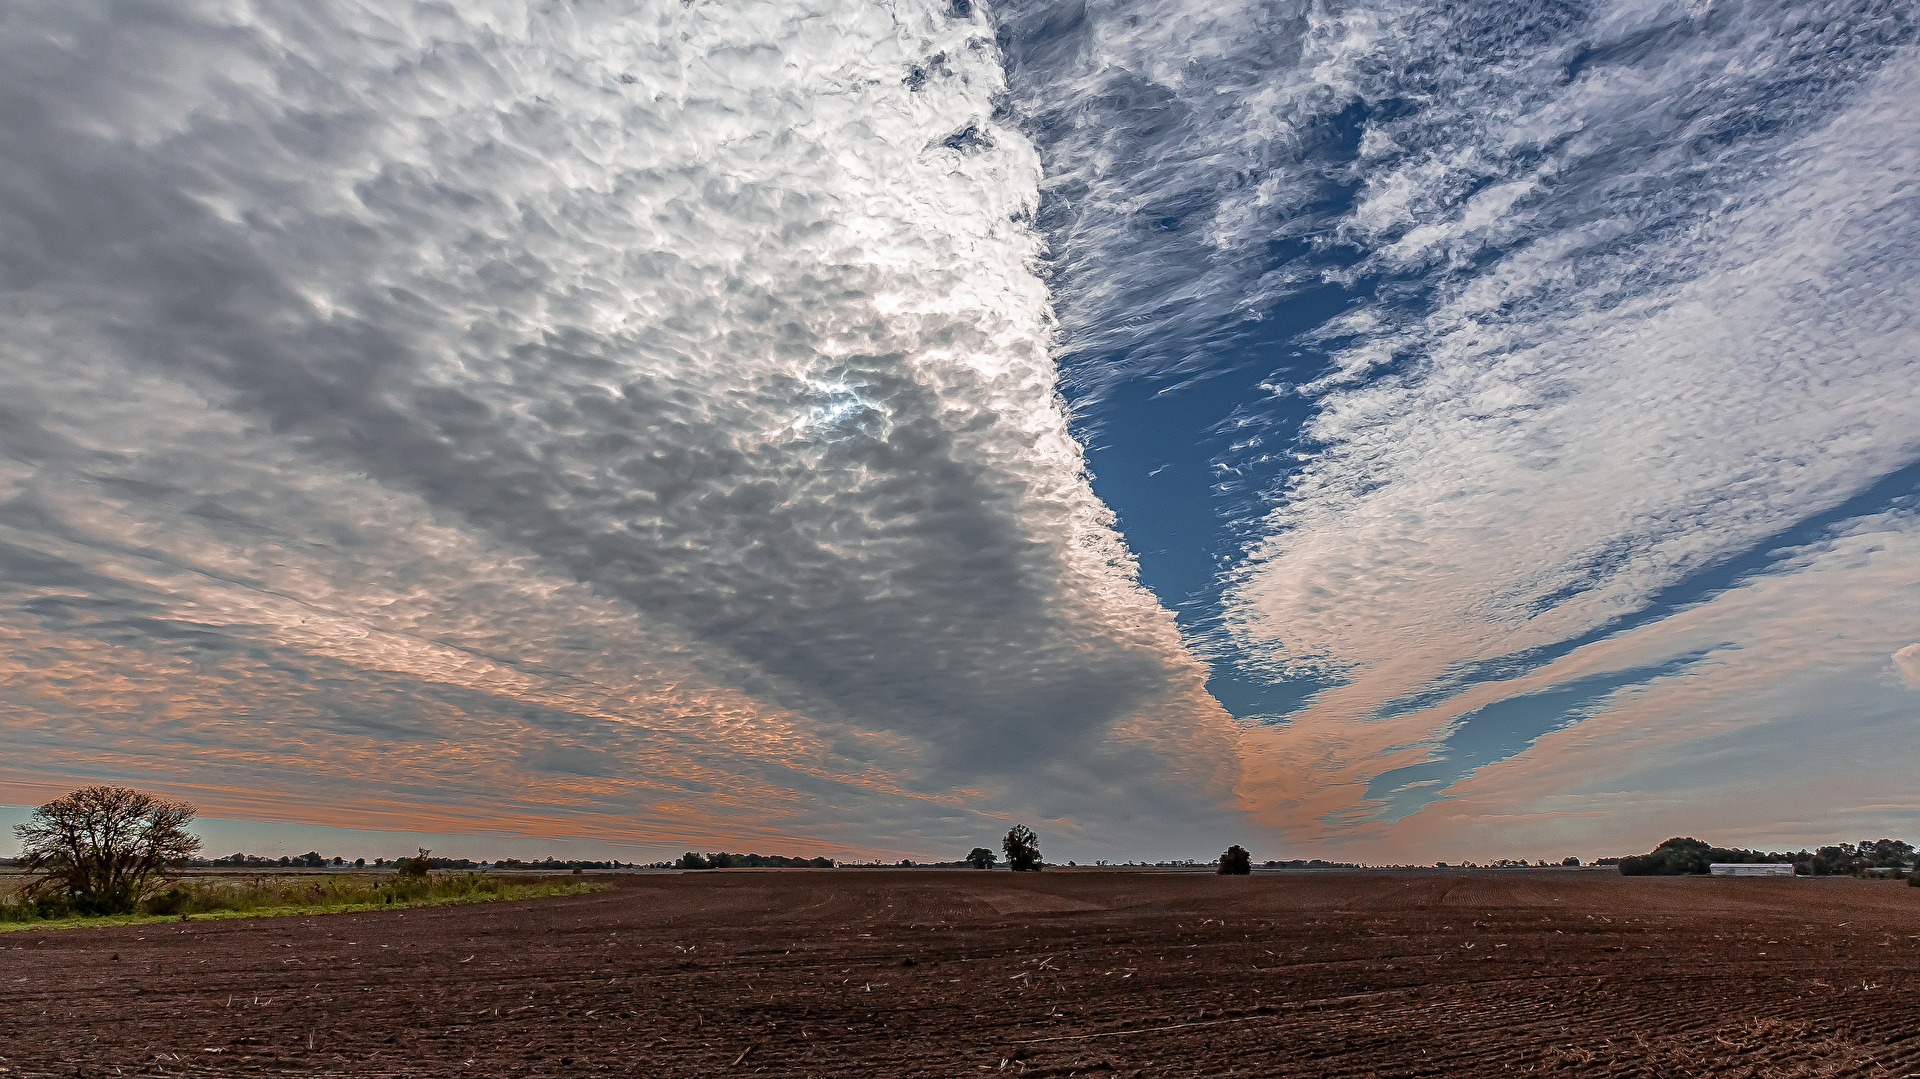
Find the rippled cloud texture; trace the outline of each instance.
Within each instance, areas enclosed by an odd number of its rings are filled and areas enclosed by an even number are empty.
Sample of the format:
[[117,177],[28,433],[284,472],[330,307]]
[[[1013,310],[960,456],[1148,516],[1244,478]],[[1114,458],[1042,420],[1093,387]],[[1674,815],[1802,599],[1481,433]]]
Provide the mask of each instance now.
[[109,3],[23,6],[5,21],[0,215],[5,281],[5,753],[10,779],[43,793],[84,775],[171,784],[212,812],[446,831],[468,824],[762,848],[966,850],[1018,813],[1066,837],[1149,839],[1127,819],[1203,827],[1231,801],[1231,731],[1090,491],[1054,387],[1047,294],[1033,272],[1037,162],[1030,143],[991,117],[1003,73],[983,14],[943,4],[367,4]]
[[445,833],[488,831],[642,844],[953,856],[1025,819],[1064,857],[1203,856],[1244,835],[1261,851],[1413,858],[1619,853],[1685,830],[1756,844],[1907,832],[1920,705],[1920,396],[1913,392],[1920,324],[1920,61],[1911,11],[1898,3],[1029,2],[415,3],[82,0],[11,6],[0,32],[0,770],[14,804],[99,778],[165,788],[219,816]]

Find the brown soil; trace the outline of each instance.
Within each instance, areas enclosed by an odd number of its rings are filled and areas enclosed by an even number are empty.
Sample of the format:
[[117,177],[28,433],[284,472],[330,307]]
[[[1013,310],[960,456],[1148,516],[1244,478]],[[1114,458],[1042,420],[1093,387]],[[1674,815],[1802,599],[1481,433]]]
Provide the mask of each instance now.
[[1657,879],[1562,871],[1304,873],[1227,878],[1199,874],[836,870],[614,876],[612,890],[591,896],[406,911],[7,934],[0,938],[0,1076],[134,1075],[525,1076],[933,1076],[1065,1074],[1383,1076],[1548,1073],[1585,1075],[1904,1076],[1920,1073],[1920,888],[1858,880]]

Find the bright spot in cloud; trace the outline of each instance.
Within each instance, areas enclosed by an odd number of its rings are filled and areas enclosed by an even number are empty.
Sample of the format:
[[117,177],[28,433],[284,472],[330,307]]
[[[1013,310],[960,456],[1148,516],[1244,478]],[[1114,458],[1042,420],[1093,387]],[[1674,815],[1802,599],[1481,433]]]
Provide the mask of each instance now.
[[1904,683],[1911,688],[1920,689],[1920,643],[1906,645],[1893,653],[1891,657],[1893,663]]

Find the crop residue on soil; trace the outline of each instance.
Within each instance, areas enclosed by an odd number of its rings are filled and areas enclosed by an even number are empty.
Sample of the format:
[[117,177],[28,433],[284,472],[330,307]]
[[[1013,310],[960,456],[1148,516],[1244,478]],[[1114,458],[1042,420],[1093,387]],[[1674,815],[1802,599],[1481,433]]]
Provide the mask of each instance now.
[[1574,1075],[1903,1076],[1920,1071],[1920,890],[1873,881],[1624,878],[1594,871],[1354,872],[1217,877],[1199,874],[834,870],[612,876],[609,892],[548,900],[330,916],[10,934],[0,946],[0,1076],[158,1075],[569,1076],[1101,1074],[1362,1076],[1551,1073]]

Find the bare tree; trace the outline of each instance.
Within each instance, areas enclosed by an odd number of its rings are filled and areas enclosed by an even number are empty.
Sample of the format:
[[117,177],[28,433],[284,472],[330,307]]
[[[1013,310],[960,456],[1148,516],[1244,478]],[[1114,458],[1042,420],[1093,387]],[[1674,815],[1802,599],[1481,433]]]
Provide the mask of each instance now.
[[87,787],[38,808],[27,822],[14,828],[23,848],[16,864],[39,876],[27,885],[27,895],[52,893],[65,899],[80,914],[130,913],[165,877],[165,871],[198,853],[202,840],[185,830],[196,814],[191,805],[163,801],[148,793],[120,787]]

